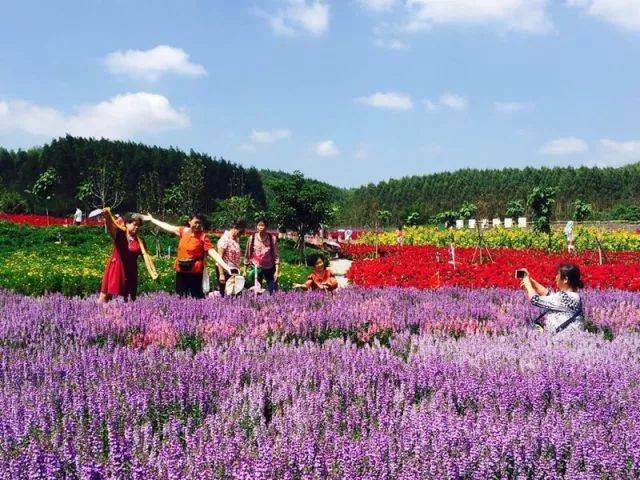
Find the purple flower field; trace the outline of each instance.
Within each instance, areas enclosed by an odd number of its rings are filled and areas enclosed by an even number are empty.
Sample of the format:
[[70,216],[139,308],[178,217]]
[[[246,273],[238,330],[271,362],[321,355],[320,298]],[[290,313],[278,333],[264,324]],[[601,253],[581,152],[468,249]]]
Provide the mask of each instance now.
[[194,301],[163,294],[150,295],[130,304],[115,302],[104,308],[87,301],[56,296],[33,298],[0,292],[0,478],[167,479],[245,479],[606,478],[638,478],[640,474],[640,314],[640,295],[626,292],[585,292],[587,319],[611,334],[581,333],[556,339],[524,328],[525,320],[535,315],[519,291],[450,289],[418,291],[403,289],[367,290],[353,288],[331,296],[311,294],[280,294],[273,297]]

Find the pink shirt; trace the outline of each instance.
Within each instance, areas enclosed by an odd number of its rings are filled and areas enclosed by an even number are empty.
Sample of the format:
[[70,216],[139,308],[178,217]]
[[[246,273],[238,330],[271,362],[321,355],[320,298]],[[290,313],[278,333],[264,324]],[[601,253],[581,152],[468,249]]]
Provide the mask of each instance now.
[[242,255],[241,248],[239,242],[232,237],[230,231],[225,231],[222,237],[218,240],[217,245],[218,249],[224,249],[224,253],[222,256],[223,260],[232,268],[239,268]]
[[[268,234],[271,238],[271,242],[267,236],[263,241],[259,234],[255,234],[247,241],[247,247],[246,258],[254,265],[264,269],[269,269],[279,262],[278,240],[272,234]],[[253,242],[253,253],[250,252],[252,240]]]

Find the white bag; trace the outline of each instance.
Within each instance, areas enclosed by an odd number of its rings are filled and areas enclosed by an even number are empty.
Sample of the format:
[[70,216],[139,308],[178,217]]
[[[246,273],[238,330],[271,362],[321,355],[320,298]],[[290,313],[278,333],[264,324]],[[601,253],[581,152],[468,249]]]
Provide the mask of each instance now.
[[203,271],[202,286],[203,293],[206,295],[209,293],[210,289],[210,278],[208,272],[209,271],[205,268]]
[[227,296],[233,296],[237,295],[244,289],[245,281],[245,277],[240,275],[232,275],[226,280],[225,287],[225,292]]

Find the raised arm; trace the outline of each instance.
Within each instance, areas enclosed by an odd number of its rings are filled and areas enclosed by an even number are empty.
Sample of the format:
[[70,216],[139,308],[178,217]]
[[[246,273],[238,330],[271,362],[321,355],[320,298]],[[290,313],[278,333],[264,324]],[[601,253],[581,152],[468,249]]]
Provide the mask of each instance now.
[[105,223],[107,230],[111,237],[115,239],[116,235],[119,230],[124,230],[116,222],[111,212],[109,207],[105,207],[103,210],[103,215]]
[[166,231],[174,234],[179,236],[179,227],[172,225],[154,218],[150,213],[146,215],[142,216],[143,220],[148,221],[162,229]]
[[529,283],[535,294],[543,296],[547,295],[550,293],[548,288],[542,285],[530,276],[528,270],[524,269],[526,273],[526,277],[524,277],[529,279]]
[[215,248],[210,248],[207,253],[216,263],[219,267],[223,268],[227,273],[231,274],[231,269],[229,265],[224,261],[222,257]]

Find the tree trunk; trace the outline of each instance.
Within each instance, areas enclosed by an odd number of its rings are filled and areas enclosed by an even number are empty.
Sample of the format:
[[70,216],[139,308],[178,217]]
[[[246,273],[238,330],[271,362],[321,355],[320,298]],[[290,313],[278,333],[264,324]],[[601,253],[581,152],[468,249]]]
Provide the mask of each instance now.
[[298,230],[297,233],[298,238],[297,239],[296,248],[298,249],[299,255],[299,260],[301,265],[305,265],[306,261],[304,252],[305,244],[304,232],[302,230]]

